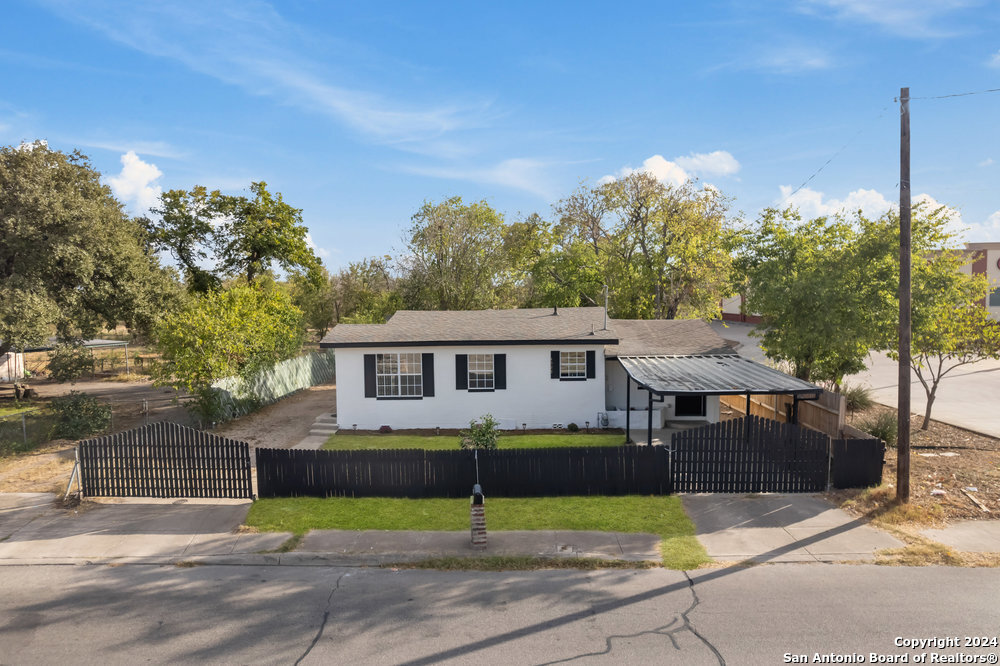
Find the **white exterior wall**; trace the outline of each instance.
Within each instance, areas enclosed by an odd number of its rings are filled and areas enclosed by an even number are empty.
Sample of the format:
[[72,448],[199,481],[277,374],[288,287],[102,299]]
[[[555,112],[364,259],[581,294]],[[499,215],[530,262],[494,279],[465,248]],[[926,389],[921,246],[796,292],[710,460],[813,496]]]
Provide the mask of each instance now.
[[0,381],[11,382],[24,378],[24,358],[22,353],[18,352],[9,352],[0,358]]
[[[503,429],[521,428],[524,423],[529,428],[552,428],[554,424],[577,423],[582,429],[587,421],[596,426],[598,413],[605,410],[605,366],[603,345],[522,345],[518,346],[469,346],[336,348],[337,386],[337,421],[342,430],[350,430],[356,424],[358,429],[371,430],[387,424],[394,429],[423,428],[464,428],[489,412],[499,421]],[[369,399],[364,396],[364,354],[395,352],[434,353],[434,396],[417,400]],[[456,354],[506,354],[507,389],[490,392],[472,392],[456,389]],[[562,381],[550,378],[550,354],[552,350],[569,351],[596,350],[596,378],[583,381]]]
[[[617,359],[609,359],[606,363],[606,404],[612,425],[620,421],[622,425],[617,427],[624,427],[624,416],[614,415],[612,410],[622,413],[626,408],[626,384],[627,374]],[[665,396],[663,403],[654,402],[654,427],[662,427],[664,421],[707,421],[712,423],[720,421],[720,405],[718,396],[706,396],[706,413],[704,417],[675,417],[673,396]],[[630,383],[631,405],[634,410],[631,427],[636,427],[637,421],[643,428],[647,422],[648,392],[639,388],[634,381]]]

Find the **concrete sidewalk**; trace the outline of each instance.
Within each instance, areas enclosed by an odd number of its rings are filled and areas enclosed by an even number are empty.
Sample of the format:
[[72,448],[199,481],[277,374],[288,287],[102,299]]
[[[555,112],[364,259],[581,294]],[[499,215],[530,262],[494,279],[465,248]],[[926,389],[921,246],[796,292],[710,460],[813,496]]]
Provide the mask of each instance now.
[[862,523],[820,497],[801,494],[766,494],[756,495],[695,494],[682,496],[683,505],[696,526],[697,538],[716,561],[795,562],[873,561],[875,551],[888,548],[898,548],[905,545],[894,537]]
[[0,564],[64,564],[119,563],[172,564],[179,562],[223,564],[377,565],[441,557],[487,555],[520,555],[554,557],[596,557],[634,561],[661,560],[658,535],[575,531],[532,531],[490,532],[486,550],[473,550],[469,531],[444,532],[315,530],[309,533],[293,552],[274,552],[293,535],[289,533],[246,533],[237,529],[244,521],[252,503],[248,500],[188,500],[140,498],[85,502],[75,509],[60,508],[51,494],[0,494]]

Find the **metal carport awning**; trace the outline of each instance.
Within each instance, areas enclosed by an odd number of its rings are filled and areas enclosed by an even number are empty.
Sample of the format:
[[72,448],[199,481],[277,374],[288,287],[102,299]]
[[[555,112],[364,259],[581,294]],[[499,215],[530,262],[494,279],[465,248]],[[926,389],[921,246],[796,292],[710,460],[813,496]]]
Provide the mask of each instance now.
[[[747,415],[750,413],[750,396],[754,394],[789,394],[793,396],[793,423],[797,418],[798,401],[804,397],[818,397],[823,390],[815,385],[738,355],[651,356],[621,356],[617,359],[627,373],[628,382],[635,381],[640,388],[649,392],[648,422],[649,438],[652,442],[652,407],[654,393],[661,403],[664,395],[724,395],[743,394],[747,396]],[[626,435],[629,436],[630,418],[626,413]],[[626,396],[631,396],[627,389]]]

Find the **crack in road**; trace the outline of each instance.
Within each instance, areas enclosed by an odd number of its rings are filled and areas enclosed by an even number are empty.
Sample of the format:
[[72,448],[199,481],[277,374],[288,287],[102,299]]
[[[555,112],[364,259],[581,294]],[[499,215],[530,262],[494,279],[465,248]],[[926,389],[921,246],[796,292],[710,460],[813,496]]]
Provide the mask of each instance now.
[[542,666],[548,666],[554,664],[566,663],[587,657],[601,656],[610,654],[613,648],[613,641],[620,639],[636,638],[654,634],[668,637],[676,651],[681,649],[676,639],[675,634],[685,631],[689,632],[701,641],[715,656],[720,666],[726,666],[725,660],[717,648],[700,633],[695,628],[687,615],[700,605],[700,600],[694,588],[694,582],[685,570],[684,575],[688,582],[688,587],[692,596],[692,604],[679,615],[684,625],[670,629],[678,622],[677,617],[669,623],[656,628],[629,634],[616,634],[605,637],[605,650],[580,654],[564,659],[547,662]]
[[684,574],[688,581],[693,600],[692,605],[685,611],[681,615],[685,623],[685,627],[713,652],[717,659],[720,666],[726,666],[725,660],[717,648],[709,641],[697,631],[691,623],[688,615],[700,604],[700,600],[695,589],[695,583],[686,570]]
[[333,596],[339,588],[342,580],[345,576],[349,575],[349,572],[343,572],[337,579],[328,597],[326,607],[324,611],[322,620],[317,632],[309,646],[303,654],[294,662],[294,666],[298,666],[307,657],[317,644],[323,633],[329,617],[331,609]]

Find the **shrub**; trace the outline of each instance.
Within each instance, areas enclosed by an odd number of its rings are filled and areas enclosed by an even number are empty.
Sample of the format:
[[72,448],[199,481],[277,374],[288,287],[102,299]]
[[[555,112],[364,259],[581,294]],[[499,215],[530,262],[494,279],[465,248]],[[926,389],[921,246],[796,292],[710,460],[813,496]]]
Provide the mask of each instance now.
[[841,392],[845,399],[847,409],[851,411],[863,411],[873,406],[874,402],[872,398],[870,389],[862,386],[849,386],[845,384],[842,388]]
[[383,425],[379,427],[378,432],[383,434],[387,434],[392,432],[392,428],[388,425]]
[[884,441],[889,446],[894,448],[897,436],[897,420],[896,415],[892,412],[884,411],[859,423],[859,428],[875,437]]
[[90,351],[80,344],[59,344],[48,354],[48,371],[50,376],[59,383],[74,382],[80,378],[86,373],[93,371],[93,359]]
[[51,399],[51,407],[56,415],[56,422],[53,432],[53,436],[70,439],[79,439],[102,431],[110,425],[111,419],[111,406],[103,403],[96,398],[85,393],[72,391],[67,395]]
[[568,431],[573,432],[577,432],[581,429],[579,427],[576,423],[570,422],[566,427]]
[[461,438],[460,443],[461,448],[466,449],[479,449],[492,450],[497,448],[498,440],[500,436],[499,427],[499,422],[494,419],[491,414],[487,414],[482,417],[481,422],[471,421],[469,429],[460,433]]

